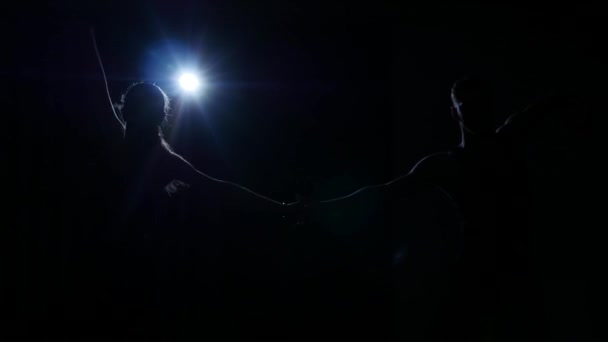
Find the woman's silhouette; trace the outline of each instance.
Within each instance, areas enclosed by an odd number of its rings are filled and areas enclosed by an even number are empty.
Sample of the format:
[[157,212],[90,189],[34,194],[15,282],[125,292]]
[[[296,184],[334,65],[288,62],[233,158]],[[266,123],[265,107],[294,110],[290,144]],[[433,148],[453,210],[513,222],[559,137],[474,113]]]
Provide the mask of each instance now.
[[260,217],[260,223],[267,224],[268,214],[283,215],[287,206],[233,183],[213,178],[199,171],[181,156],[174,152],[164,138],[161,129],[169,110],[169,98],[161,88],[151,83],[135,83],[126,90],[118,107],[124,130],[124,139],[120,150],[115,157],[115,168],[111,175],[115,188],[116,221],[108,228],[112,249],[110,272],[114,289],[111,295],[117,302],[121,315],[126,330],[133,329],[135,323],[149,333],[159,328],[172,330],[172,324],[184,324],[167,318],[189,308],[197,308],[200,303],[206,302],[207,311],[211,312],[208,294],[213,292],[208,286],[220,287],[220,277],[213,276],[218,255],[226,255],[227,239],[237,239],[241,232],[254,229],[254,218]]
[[169,98],[161,88],[151,83],[136,83],[129,87],[121,99],[121,103],[118,107],[124,121],[124,141],[120,164],[127,176],[126,179],[131,187],[137,183],[136,189],[143,194],[151,191],[158,193],[164,189],[168,190],[170,195],[176,193],[180,186],[185,187],[189,184],[199,180],[194,170],[172,151],[169,145],[163,138],[161,126],[166,120],[169,108]]
[[[218,191],[232,198],[241,197],[244,211],[248,205],[257,209],[282,210],[285,206],[282,202],[276,201],[256,193],[237,184],[213,178],[199,171],[181,156],[174,152],[163,137],[161,126],[165,123],[169,109],[169,98],[161,88],[151,83],[142,82],[131,85],[122,97],[118,107],[123,118],[124,136],[124,147],[122,165],[126,166],[130,177],[131,186],[135,182],[139,184],[138,191],[164,191],[167,195],[171,196],[191,186],[204,187]],[[227,205],[237,203],[223,203]]]

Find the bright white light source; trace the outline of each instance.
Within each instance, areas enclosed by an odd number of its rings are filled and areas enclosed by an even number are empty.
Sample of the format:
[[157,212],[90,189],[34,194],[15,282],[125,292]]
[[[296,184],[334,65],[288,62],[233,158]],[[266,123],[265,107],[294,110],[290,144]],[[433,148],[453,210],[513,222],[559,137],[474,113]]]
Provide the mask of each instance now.
[[189,92],[193,92],[197,90],[201,87],[201,82],[199,78],[195,74],[191,73],[184,73],[180,75],[179,80],[179,84],[181,88],[185,91]]

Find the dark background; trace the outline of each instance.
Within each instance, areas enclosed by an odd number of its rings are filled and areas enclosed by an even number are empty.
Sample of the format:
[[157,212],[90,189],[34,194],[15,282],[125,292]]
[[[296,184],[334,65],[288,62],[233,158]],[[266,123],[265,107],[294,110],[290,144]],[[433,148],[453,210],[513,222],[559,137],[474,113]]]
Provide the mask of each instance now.
[[206,173],[236,182],[283,201],[294,201],[297,181],[308,176],[316,186],[315,198],[335,197],[369,184],[386,181],[409,170],[415,161],[429,153],[458,144],[457,127],[450,117],[449,89],[454,80],[471,73],[492,79],[500,97],[499,122],[543,94],[556,91],[562,108],[554,132],[532,150],[539,197],[539,254],[546,307],[547,335],[552,340],[593,340],[603,334],[599,313],[601,266],[597,195],[592,146],[603,93],[603,54],[602,18],[599,11],[554,5],[537,9],[511,6],[400,5],[376,1],[357,6],[348,3],[259,1],[254,2],[138,1],[60,1],[19,6],[3,24],[9,39],[4,42],[3,85],[5,124],[7,210],[12,219],[3,225],[2,292],[7,299],[5,323],[26,336],[39,326],[54,325],[77,271],[71,262],[91,220],[86,189],[103,187],[101,172],[95,173],[96,165],[108,160],[121,135],[110,108],[91,41],[90,28],[94,27],[114,103],[129,84],[145,78],[169,90],[179,60],[195,58],[211,80],[209,91],[197,106],[173,93],[173,117],[165,135],[177,151]]

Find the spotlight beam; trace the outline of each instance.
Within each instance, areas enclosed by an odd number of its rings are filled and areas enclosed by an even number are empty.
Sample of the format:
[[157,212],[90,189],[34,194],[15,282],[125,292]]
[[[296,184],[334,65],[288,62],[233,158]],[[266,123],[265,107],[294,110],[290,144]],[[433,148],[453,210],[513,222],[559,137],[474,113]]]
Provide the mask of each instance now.
[[195,74],[190,72],[183,72],[179,77],[178,81],[180,86],[182,90],[189,93],[193,93],[201,88],[201,81],[199,77]]

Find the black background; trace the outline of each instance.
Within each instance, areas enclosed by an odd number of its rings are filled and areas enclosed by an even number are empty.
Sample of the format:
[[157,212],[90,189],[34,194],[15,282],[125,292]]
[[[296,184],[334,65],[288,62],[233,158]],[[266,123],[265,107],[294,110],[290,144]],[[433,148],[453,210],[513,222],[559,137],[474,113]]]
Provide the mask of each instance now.
[[591,161],[598,157],[590,149],[595,143],[589,127],[597,126],[603,92],[603,47],[601,12],[555,5],[536,9],[512,6],[400,5],[378,1],[357,5],[347,3],[259,1],[253,2],[139,1],[57,2],[26,4],[6,13],[3,70],[5,171],[6,207],[12,219],[4,224],[2,291],[8,300],[6,323],[27,336],[45,323],[52,326],[75,272],[70,262],[89,221],[94,221],[82,200],[88,188],[103,188],[93,171],[101,161],[108,160],[121,135],[110,108],[91,41],[90,28],[94,27],[114,103],[131,82],[146,79],[170,86],[171,69],[165,65],[176,63],[184,49],[175,49],[177,58],[171,56],[172,46],[182,46],[199,59],[210,80],[210,89],[197,108],[174,95],[174,116],[165,132],[174,149],[206,172],[219,178],[232,180],[282,201],[294,201],[297,180],[307,176],[314,180],[317,199],[338,196],[362,186],[385,181],[408,171],[413,163],[426,154],[458,144],[457,127],[450,117],[449,89],[453,81],[472,72],[493,80],[499,92],[501,120],[544,93],[558,92],[566,110],[551,141],[558,141],[536,157],[537,188],[540,196],[539,251],[546,306],[547,334],[552,340],[592,340],[602,334],[599,315],[601,248],[596,199],[598,182]]

